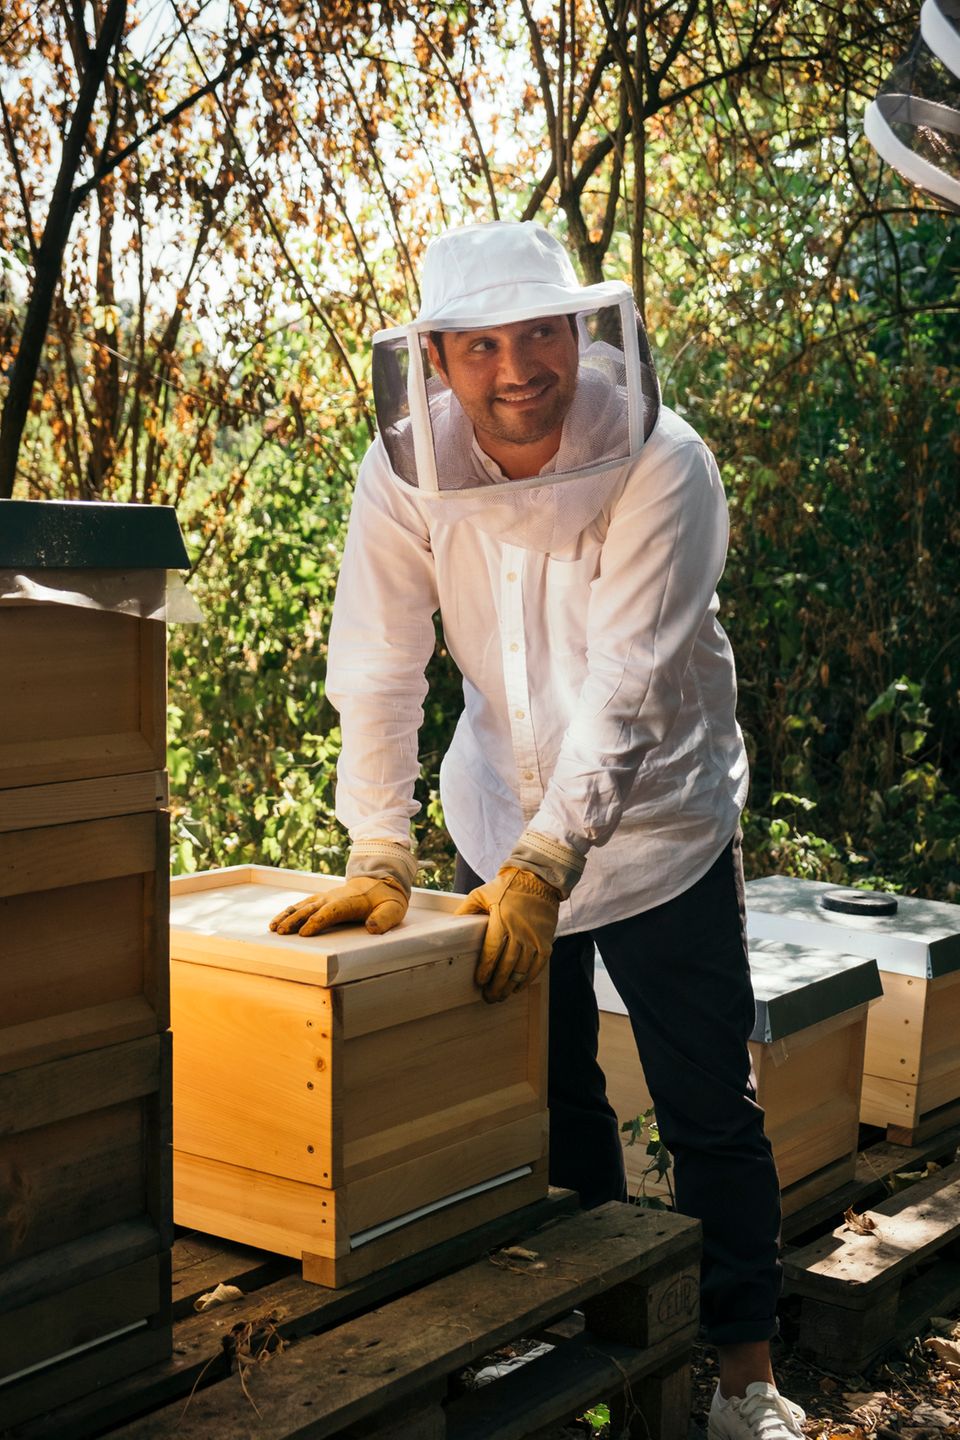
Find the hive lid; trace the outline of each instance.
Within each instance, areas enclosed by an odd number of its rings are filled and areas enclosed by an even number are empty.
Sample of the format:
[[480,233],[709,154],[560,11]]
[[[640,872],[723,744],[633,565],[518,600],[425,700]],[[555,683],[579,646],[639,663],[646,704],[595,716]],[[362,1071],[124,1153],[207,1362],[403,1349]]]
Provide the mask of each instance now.
[[182,569],[190,566],[174,508],[167,506],[105,502],[65,501],[28,501],[0,499],[0,569],[19,568],[31,570],[62,569]]
[[[898,895],[896,912],[885,916],[853,915],[823,908],[823,897],[840,893],[835,885],[781,876],[770,876],[747,883],[746,898],[750,935],[838,950],[875,959],[882,970],[931,980],[960,968],[960,905]],[[854,896],[861,892],[853,890],[846,892]]]
[[283,908],[310,894],[336,891],[345,883],[341,878],[254,865],[223,868],[171,880],[171,959],[328,987],[416,966],[445,955],[479,953],[486,924],[485,917],[453,915],[462,896],[415,889],[407,915],[401,925],[383,936],[371,935],[360,925],[348,925],[305,940],[298,935],[281,936],[269,931],[269,921]]
[[[882,988],[876,961],[797,945],[758,940],[751,936],[749,944],[751,975],[756,1003],[756,1021],[750,1039],[766,1044],[783,1039],[810,1026],[880,997]],[[626,1014],[626,1009],[598,955],[595,979],[595,988],[600,1009],[609,1013]]]

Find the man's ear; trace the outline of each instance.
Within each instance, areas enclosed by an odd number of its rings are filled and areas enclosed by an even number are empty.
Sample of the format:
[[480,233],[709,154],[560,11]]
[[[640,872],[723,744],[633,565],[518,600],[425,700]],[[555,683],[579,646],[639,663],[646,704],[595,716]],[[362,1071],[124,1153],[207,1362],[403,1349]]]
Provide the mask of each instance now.
[[449,380],[445,368],[440,349],[432,337],[428,335],[426,339],[427,351],[430,363],[434,371],[440,375],[445,384],[449,385]]

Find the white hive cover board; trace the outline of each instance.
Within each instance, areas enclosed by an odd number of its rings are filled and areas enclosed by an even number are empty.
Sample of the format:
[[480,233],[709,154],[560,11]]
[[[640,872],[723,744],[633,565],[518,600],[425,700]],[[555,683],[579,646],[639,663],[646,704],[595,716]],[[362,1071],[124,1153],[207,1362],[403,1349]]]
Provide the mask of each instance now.
[[822,898],[826,893],[840,893],[840,886],[782,876],[768,876],[745,885],[750,936],[815,946],[875,959],[881,970],[929,979],[960,969],[960,905],[898,895],[896,913],[875,917],[837,913],[823,909]]
[[404,922],[384,935],[369,934],[361,924],[346,924],[311,938],[270,932],[270,921],[280,910],[313,894],[336,893],[346,883],[339,877],[275,869],[264,866],[239,866],[171,880],[171,958],[322,986],[341,984],[422,964],[445,955],[479,953],[487,917],[453,915],[461,896],[415,889]]
[[[750,1039],[768,1044],[879,997],[882,989],[877,965],[873,960],[847,954],[837,954],[816,948],[758,940],[751,936],[749,943],[751,976],[756,1004],[756,1022]],[[604,1012],[626,1015],[627,1011],[598,953],[596,957],[595,988],[599,1009]]]

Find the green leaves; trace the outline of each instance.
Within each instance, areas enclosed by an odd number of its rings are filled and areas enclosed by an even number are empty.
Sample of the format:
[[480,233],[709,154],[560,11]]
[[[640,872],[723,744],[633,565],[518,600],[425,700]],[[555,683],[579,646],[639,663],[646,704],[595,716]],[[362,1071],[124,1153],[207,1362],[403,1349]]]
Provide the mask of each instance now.
[[[654,1109],[650,1107],[631,1119],[621,1123],[620,1132],[626,1137],[623,1142],[626,1148],[642,1143],[649,1162],[641,1173],[636,1197],[636,1204],[653,1209],[671,1209],[674,1199],[671,1179],[672,1165],[672,1155],[661,1140]],[[669,1200],[669,1205],[660,1195],[647,1193],[647,1183],[665,1187]]]

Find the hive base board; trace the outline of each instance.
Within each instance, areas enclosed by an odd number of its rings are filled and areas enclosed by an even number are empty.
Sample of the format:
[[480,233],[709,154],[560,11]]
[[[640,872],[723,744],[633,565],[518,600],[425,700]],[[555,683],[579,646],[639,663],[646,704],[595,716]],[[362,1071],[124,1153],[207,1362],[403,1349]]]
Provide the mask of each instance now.
[[890,1143],[910,1146],[922,1143],[957,1125],[960,1121],[960,1099],[920,1116],[913,1127],[904,1127],[893,1125],[887,1126],[887,1139]]
[[[547,1165],[543,1142],[531,1148],[529,1136],[513,1125],[513,1142],[522,1141],[520,1154],[510,1152],[501,1139],[501,1154],[507,1162],[503,1172],[488,1171],[485,1180],[528,1164],[531,1172],[412,1220],[351,1251],[345,1217],[350,1214],[349,1187],[338,1202],[337,1193],[183,1154],[175,1154],[175,1215],[177,1223],[228,1239],[302,1259],[304,1279],[333,1288],[348,1284],[393,1261],[451,1237],[488,1219],[507,1214],[546,1195]],[[383,1205],[389,1213],[392,1190],[389,1172],[381,1177]],[[440,1168],[463,1182],[461,1189],[474,1182],[454,1164]],[[415,1208],[395,1201],[394,1217]],[[429,1169],[426,1163],[417,1162],[419,1169]]]
[[334,1289],[351,1284],[389,1264],[450,1239],[480,1224],[504,1216],[544,1198],[547,1192],[547,1164],[546,1159],[536,1162],[530,1174],[517,1179],[495,1191],[465,1199],[386,1234],[345,1256],[327,1257],[304,1253],[302,1257],[302,1279]]

